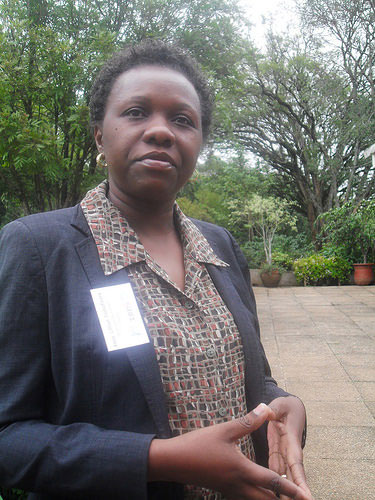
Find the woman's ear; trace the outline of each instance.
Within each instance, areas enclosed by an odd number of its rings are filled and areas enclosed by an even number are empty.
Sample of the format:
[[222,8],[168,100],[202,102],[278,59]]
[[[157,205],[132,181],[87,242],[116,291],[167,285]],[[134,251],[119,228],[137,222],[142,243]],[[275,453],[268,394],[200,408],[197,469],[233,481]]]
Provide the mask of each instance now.
[[97,148],[99,152],[102,152],[103,150],[103,136],[101,128],[97,125],[95,125],[94,130],[94,136]]

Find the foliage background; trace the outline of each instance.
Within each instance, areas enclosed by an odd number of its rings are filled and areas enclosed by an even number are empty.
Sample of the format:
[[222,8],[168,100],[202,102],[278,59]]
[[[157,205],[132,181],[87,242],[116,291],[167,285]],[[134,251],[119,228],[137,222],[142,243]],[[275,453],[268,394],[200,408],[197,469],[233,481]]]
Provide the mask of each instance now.
[[234,217],[231,202],[246,208],[254,194],[291,203],[290,221],[296,220],[296,233],[287,225],[275,235],[274,250],[288,254],[293,259],[304,256],[325,246],[323,213],[350,203],[354,211],[364,201],[375,197],[374,165],[360,153],[375,141],[375,74],[375,0],[295,0],[300,14],[301,35],[274,34],[270,25],[267,46],[260,51],[251,39],[251,25],[235,0],[94,0],[0,0],[0,226],[21,215],[75,205],[88,189],[104,177],[95,164],[96,149],[88,123],[88,99],[91,85],[100,66],[115,50],[148,37],[156,37],[182,45],[197,58],[207,73],[216,95],[216,106],[212,136],[198,166],[198,174],[180,193],[179,202],[187,214],[228,227],[240,242],[251,265],[259,265],[265,258],[260,239],[243,219]]

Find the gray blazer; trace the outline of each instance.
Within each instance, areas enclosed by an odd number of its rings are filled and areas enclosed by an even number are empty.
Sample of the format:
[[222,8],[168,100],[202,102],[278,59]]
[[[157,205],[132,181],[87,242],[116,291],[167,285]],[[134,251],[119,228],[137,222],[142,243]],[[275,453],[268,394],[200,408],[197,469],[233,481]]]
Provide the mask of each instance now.
[[[109,498],[113,499],[182,498],[182,486],[169,483],[146,483],[149,444],[153,437],[171,437],[162,384],[152,343],[111,352],[107,351],[89,289],[128,282],[127,271],[123,269],[109,276],[103,273],[94,241],[79,205],[72,208],[29,216],[8,224],[0,233],[0,485],[17,486],[34,493],[29,498]],[[272,379],[260,340],[255,303],[246,262],[237,244],[225,229],[199,221],[193,221],[208,240],[216,254],[231,266],[227,268],[206,265],[212,280],[232,314],[241,334],[246,363],[245,379],[248,409],[286,394]],[[267,465],[267,444],[264,426],[253,435],[258,464]]]

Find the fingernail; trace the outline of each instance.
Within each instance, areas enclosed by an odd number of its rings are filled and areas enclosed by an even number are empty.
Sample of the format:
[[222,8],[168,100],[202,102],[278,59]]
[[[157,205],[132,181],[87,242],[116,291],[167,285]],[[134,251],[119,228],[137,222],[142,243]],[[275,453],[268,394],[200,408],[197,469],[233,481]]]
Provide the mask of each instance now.
[[268,406],[266,404],[262,403],[260,403],[253,411],[253,412],[256,416],[260,416],[264,414],[268,410]]

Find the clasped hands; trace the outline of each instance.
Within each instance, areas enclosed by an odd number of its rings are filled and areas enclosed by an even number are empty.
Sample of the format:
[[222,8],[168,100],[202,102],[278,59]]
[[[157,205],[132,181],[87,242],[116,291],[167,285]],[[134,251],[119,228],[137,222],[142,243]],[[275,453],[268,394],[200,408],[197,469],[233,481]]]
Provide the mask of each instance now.
[[[170,481],[197,485],[221,492],[229,500],[263,500],[280,499],[313,500],[306,482],[302,459],[301,439],[305,418],[305,411],[302,402],[297,398],[291,396],[274,399],[269,406],[261,404],[242,418],[200,429],[169,439],[153,439],[149,452],[148,481]],[[258,429],[268,419],[269,470],[247,459],[238,448],[237,443],[240,438]]]

